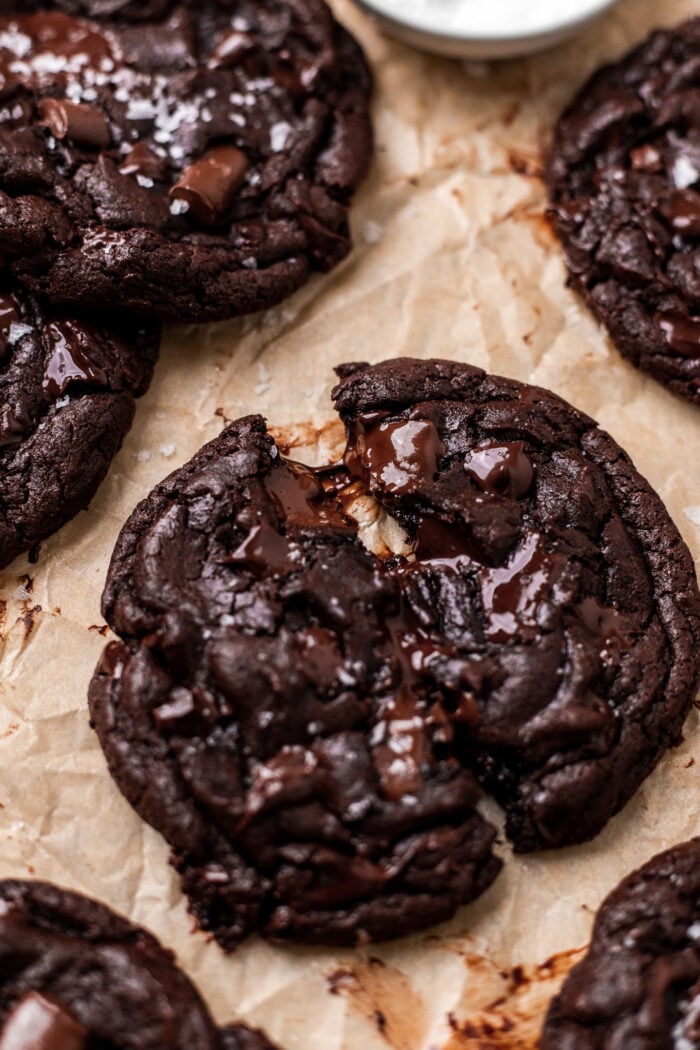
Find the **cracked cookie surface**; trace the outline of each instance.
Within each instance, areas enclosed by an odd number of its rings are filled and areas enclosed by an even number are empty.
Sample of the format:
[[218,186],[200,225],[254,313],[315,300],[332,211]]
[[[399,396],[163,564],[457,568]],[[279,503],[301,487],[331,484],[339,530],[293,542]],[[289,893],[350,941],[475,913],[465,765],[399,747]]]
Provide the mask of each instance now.
[[[254,929],[273,939],[347,944],[407,933],[448,917],[490,885],[501,864],[491,852],[495,831],[477,811],[479,780],[505,808],[509,838],[520,851],[569,845],[595,835],[638,787],[665,749],[677,743],[697,683],[700,616],[693,560],[660,501],[613,440],[589,419],[552,394],[453,362],[401,359],[374,366],[345,366],[333,397],[348,434],[344,461],[314,469],[284,459],[257,415],[235,422],[141,503],[121,532],[102,604],[107,621],[122,640],[108,646],[89,690],[92,716],[115,781],[142,817],[167,837],[197,920],[228,949]],[[361,543],[351,507],[360,496],[370,497],[403,527],[407,549],[378,557]]]
[[217,1029],[196,989],[176,964],[172,953],[163,948],[152,935],[115,914],[102,904],[47,883],[6,880],[0,882],[0,1041],[3,1050],[87,1050],[92,1047],[118,1047],[122,1050],[275,1050],[262,1034],[238,1024],[223,1030]]
[[0,496],[0,567],[54,532],[87,505],[103,479],[132,422],[136,397],[146,391],[158,352],[159,332],[157,324],[142,327],[78,320],[44,308],[32,297],[7,280],[0,282],[0,469],[3,481]]
[[368,107],[371,79],[360,48],[320,0],[215,0],[148,3],[55,0],[0,8],[0,248],[5,262],[22,281],[60,306],[92,310],[124,308],[144,316],[183,321],[209,321],[264,309],[298,288],[315,269],[331,269],[350,248],[347,215],[350,198],[368,166],[372,146]]
[[657,31],[622,60],[599,70],[586,84],[558,123],[546,173],[554,225],[563,244],[570,280],[608,330],[622,355],[678,394],[700,404],[700,18],[670,30]]

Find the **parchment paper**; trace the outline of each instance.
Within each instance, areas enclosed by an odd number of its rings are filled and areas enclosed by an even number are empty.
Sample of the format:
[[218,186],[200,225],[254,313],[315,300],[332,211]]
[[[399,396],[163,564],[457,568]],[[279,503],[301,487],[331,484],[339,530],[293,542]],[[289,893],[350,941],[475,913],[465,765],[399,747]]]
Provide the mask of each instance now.
[[[91,509],[42,546],[38,565],[21,559],[0,576],[4,611],[0,657],[0,875],[50,879],[94,896],[152,929],[177,955],[221,1022],[239,1017],[264,1026],[285,1050],[460,1050],[466,1047],[532,1047],[549,997],[587,941],[595,907],[623,875],[662,848],[700,832],[699,729],[697,713],[688,720],[685,745],[665,758],[632,802],[594,842],[554,854],[511,858],[491,891],[451,922],[414,938],[356,952],[276,949],[253,938],[229,958],[192,927],[162,839],[139,820],[112,783],[86,714],[86,688],[104,641],[99,602],[109,556],[121,525],[139,498],[222,428],[222,418],[262,410],[291,446],[337,439],[328,398],[334,364],[404,354],[451,357],[549,387],[598,419],[626,449],[662,496],[697,558],[700,554],[700,414],[624,363],[575,296],[566,289],[560,252],[543,218],[541,152],[558,112],[587,74],[602,61],[618,55],[656,24],[670,24],[700,10],[692,0],[624,0],[605,20],[571,43],[536,58],[495,67],[440,61],[390,43],[346,0],[336,0],[336,12],[363,40],[376,74],[377,161],[352,213],[356,250],[338,272],[315,280],[291,301],[264,315],[221,326],[169,332],[152,389],[139,405],[136,423]],[[296,451],[308,460],[319,454],[314,447]]]

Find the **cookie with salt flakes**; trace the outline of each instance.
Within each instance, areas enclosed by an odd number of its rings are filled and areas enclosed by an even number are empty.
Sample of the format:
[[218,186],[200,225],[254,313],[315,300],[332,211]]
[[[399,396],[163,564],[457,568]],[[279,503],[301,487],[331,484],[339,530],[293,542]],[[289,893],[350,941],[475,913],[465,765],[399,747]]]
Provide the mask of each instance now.
[[97,490],[132,423],[136,398],[147,390],[158,352],[160,330],[156,323],[132,324],[103,319],[80,319],[46,307],[11,280],[0,278],[0,477],[3,481],[0,502],[0,568],[44,539],[84,509]]
[[700,404],[700,90],[697,73],[700,50],[700,19],[696,18],[675,28],[656,31],[629,54],[595,72],[563,114],[556,129],[546,171],[554,226],[562,242],[571,283],[607,328],[616,346],[627,359],[677,394]]
[[591,943],[585,958],[573,969],[549,1009],[540,1044],[541,1050],[646,1050],[694,1050],[700,1043],[700,839],[696,838],[664,852],[624,879],[602,904],[596,916]]
[[176,964],[173,954],[162,947],[152,935],[95,901],[45,882],[5,880],[0,883],[0,1050],[88,1050],[93,1047],[118,1047],[122,1050],[275,1050],[263,1034],[239,1024],[218,1030],[197,990]]
[[370,76],[359,46],[335,20],[323,0],[243,0],[105,4],[97,0],[47,2],[0,7],[0,246],[5,264],[27,285],[59,306],[83,310],[118,309],[171,321],[212,321],[266,308],[293,292],[317,269],[330,270],[349,250],[348,205],[371,156]]

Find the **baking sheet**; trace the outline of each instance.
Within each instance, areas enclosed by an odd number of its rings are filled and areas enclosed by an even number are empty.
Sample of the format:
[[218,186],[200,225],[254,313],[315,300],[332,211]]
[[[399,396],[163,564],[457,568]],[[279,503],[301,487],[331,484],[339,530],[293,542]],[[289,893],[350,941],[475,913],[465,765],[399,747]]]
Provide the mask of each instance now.
[[240,1017],[265,1027],[284,1050],[424,1050],[533,1046],[549,998],[586,944],[595,907],[624,874],[659,850],[700,831],[698,806],[700,738],[697,712],[689,718],[684,746],[666,757],[631,803],[593,843],[548,855],[508,858],[504,872],[487,894],[449,923],[409,939],[354,952],[278,949],[253,938],[229,958],[192,927],[162,839],[138,819],[113,785],[87,718],[86,688],[105,639],[98,605],[110,553],[124,518],[152,486],[222,428],[223,419],[261,410],[298,456],[313,461],[338,438],[328,398],[334,364],[405,354],[454,358],[549,387],[598,419],[627,450],[664,499],[697,559],[700,555],[700,414],[624,363],[565,284],[561,255],[544,219],[541,155],[557,113],[590,70],[642,38],[648,29],[700,12],[692,0],[625,0],[607,18],[571,43],[537,58],[496,66],[432,59],[389,42],[346,0],[336,0],[336,13],[364,42],[376,74],[377,161],[352,213],[356,250],[337,272],[316,279],[289,302],[260,316],[225,325],[169,332],[152,389],[139,405],[136,423],[92,507],[43,546],[37,565],[21,559],[0,575],[0,875],[46,878],[94,896],[153,930],[177,955],[221,1022]]

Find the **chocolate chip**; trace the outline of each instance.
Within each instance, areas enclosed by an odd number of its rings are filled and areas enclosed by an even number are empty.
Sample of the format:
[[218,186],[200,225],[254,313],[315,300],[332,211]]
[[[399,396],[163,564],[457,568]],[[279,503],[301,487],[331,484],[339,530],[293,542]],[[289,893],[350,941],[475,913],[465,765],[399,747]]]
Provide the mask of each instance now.
[[248,168],[248,160],[243,152],[232,146],[221,146],[211,150],[184,170],[178,182],[169,192],[169,197],[173,200],[183,200],[189,204],[189,209],[196,220],[207,225],[214,225],[224,219],[232,204],[236,193],[243,182]]
[[138,142],[130,150],[119,166],[120,173],[124,175],[140,175],[155,181],[164,181],[168,173],[168,163],[165,157],[159,155],[149,146],[143,142]]
[[42,124],[58,139],[67,139],[72,142],[97,149],[105,149],[110,145],[111,136],[107,122],[103,114],[92,105],[49,98],[39,101],[39,111]]
[[672,312],[660,312],[655,315],[655,319],[664,335],[667,343],[672,349],[682,355],[695,358],[700,350],[700,318],[694,317],[686,317],[681,314]]
[[256,45],[254,40],[247,32],[233,31],[222,39],[213,52],[208,64],[210,68],[223,68],[235,66],[243,56],[255,50]]
[[675,231],[685,236],[692,237],[700,235],[700,194],[691,189],[675,190],[661,203],[660,208],[661,213]]
[[647,143],[634,149],[629,153],[633,169],[648,172],[658,172],[663,170],[663,163],[661,155],[658,149],[652,145]]

